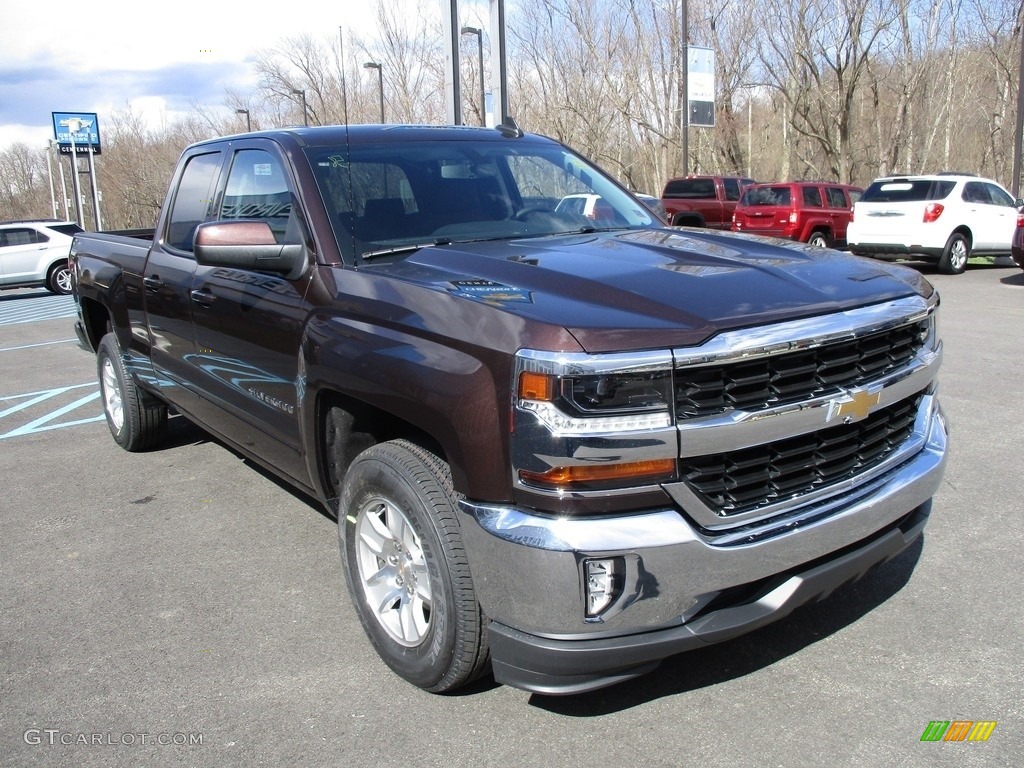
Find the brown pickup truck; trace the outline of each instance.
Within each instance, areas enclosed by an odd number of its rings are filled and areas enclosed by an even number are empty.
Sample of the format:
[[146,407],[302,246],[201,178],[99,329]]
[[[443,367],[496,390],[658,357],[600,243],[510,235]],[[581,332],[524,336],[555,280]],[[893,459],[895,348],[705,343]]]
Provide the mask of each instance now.
[[[493,669],[495,680],[532,691],[563,694],[589,690],[642,674],[672,654],[737,636],[813,601],[897,554],[922,534],[944,466],[946,432],[935,389],[942,348],[936,329],[938,294],[919,272],[734,234],[665,228],[628,192],[581,156],[552,140],[505,126],[498,130],[459,127],[345,126],[269,131],[202,142],[184,151],[151,238],[89,233],[76,236],[71,255],[80,340],[96,357],[106,419],[116,443],[133,452],[159,445],[171,407],[319,502],[337,518],[347,586],[367,634],[384,661],[403,678],[431,692],[450,691]],[[587,218],[558,203],[579,194],[600,196],[600,217]]]
[[692,175],[669,179],[664,186],[661,200],[666,212],[669,223],[674,226],[702,227],[727,230],[731,228],[733,212],[745,187],[755,183],[753,179],[734,176]]

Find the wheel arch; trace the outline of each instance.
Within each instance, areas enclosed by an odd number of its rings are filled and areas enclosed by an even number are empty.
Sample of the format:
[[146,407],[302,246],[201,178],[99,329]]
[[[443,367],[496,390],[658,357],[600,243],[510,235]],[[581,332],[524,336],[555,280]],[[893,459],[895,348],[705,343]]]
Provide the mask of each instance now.
[[952,230],[947,238],[947,242],[952,235],[957,234],[963,235],[967,240],[968,247],[973,250],[973,234],[969,225],[965,224],[961,224]]
[[[311,469],[323,498],[327,500],[332,511],[336,511],[334,502],[351,463],[361,452],[377,444],[397,439],[404,439],[435,454],[448,463],[448,454],[439,441],[422,428],[379,407],[333,389],[324,389],[317,393],[312,411],[315,467]],[[332,441],[329,434],[332,427],[338,432]],[[453,478],[457,470],[452,466]]]
[[95,353],[98,349],[100,341],[106,333],[112,330],[112,321],[109,309],[102,302],[86,297],[79,297],[80,312],[89,345]]
[[681,211],[673,214],[672,223],[673,226],[679,226],[706,227],[706,222],[704,218],[700,213],[692,211]]
[[816,224],[809,228],[807,235],[807,240],[809,240],[816,234],[822,234],[830,241],[834,239],[834,234],[832,228],[829,224],[821,223],[820,224]]

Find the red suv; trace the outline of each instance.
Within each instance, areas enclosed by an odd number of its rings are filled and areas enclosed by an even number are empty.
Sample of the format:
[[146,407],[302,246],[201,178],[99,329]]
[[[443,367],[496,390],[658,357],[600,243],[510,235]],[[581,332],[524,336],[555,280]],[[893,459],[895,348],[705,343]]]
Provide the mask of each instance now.
[[863,191],[858,187],[834,183],[801,181],[797,182],[767,183],[755,184],[745,189],[733,213],[731,230],[789,239],[823,247],[843,246],[846,242],[847,228],[852,215],[852,207]]

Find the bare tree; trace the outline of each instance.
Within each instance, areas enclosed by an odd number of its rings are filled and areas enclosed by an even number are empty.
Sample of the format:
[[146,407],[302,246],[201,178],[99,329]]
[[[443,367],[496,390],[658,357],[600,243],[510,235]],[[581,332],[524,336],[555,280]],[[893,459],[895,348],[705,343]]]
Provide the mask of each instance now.
[[44,149],[35,149],[23,142],[16,142],[0,153],[0,220],[34,218],[45,218],[52,215]]

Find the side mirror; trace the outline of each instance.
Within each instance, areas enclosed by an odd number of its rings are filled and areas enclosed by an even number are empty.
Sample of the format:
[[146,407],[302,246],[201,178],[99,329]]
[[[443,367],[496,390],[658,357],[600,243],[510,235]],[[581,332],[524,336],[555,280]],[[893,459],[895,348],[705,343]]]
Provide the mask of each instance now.
[[273,232],[267,222],[260,220],[233,220],[209,222],[199,225],[194,236],[194,256],[200,265],[273,272],[281,274],[288,279],[297,279],[306,266],[305,248],[304,244],[283,244],[276,242]]

